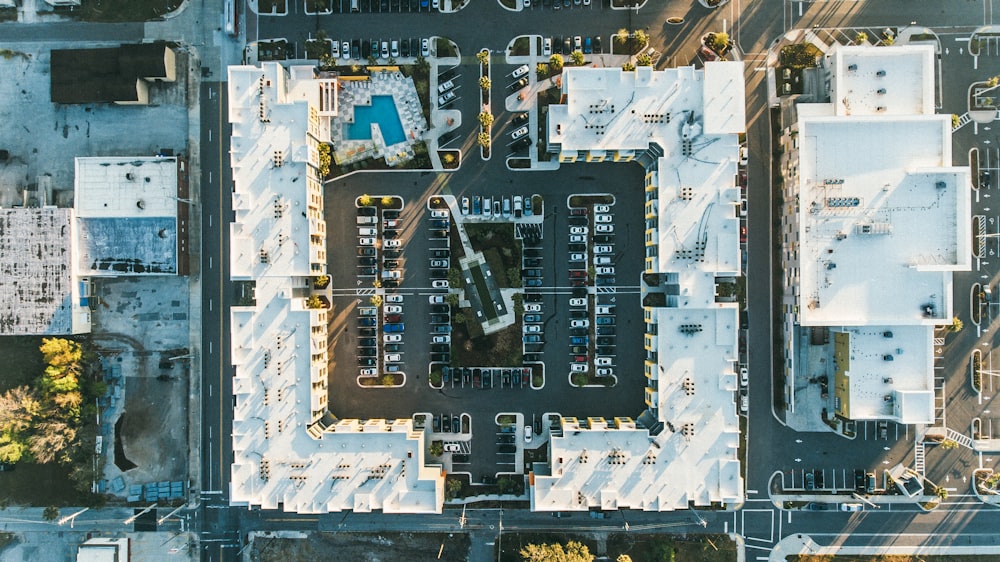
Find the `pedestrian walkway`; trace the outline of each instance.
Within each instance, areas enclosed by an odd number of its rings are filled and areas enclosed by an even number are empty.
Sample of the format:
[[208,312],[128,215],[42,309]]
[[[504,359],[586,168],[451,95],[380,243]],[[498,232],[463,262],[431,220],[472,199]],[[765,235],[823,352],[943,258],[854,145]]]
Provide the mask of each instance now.
[[[959,546],[952,544],[953,536],[943,537],[942,544],[927,544],[931,541],[938,541],[937,537],[925,535],[894,534],[881,536],[877,535],[868,535],[855,537],[864,544],[853,545],[844,535],[812,535],[798,534],[790,535],[779,541],[771,551],[769,557],[770,562],[785,562],[789,556],[799,554],[822,555],[857,556],[914,555],[918,556],[941,555],[957,555],[1000,556],[1000,534],[985,534],[966,535],[970,544]],[[882,537],[885,543],[881,544],[877,540]]]

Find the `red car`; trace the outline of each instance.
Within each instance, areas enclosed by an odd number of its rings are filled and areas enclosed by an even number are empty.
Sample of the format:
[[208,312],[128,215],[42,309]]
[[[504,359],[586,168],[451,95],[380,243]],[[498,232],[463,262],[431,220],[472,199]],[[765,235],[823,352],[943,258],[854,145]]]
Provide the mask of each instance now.
[[573,362],[580,363],[586,363],[588,358],[584,355],[576,355],[574,356],[573,357]]
[[744,244],[747,240],[747,227],[741,225],[740,228],[740,242]]
[[569,273],[569,277],[572,278],[584,278],[587,276],[587,272],[584,270],[570,270]]
[[384,323],[396,323],[402,321],[402,314],[389,314],[384,316]]
[[569,211],[571,216],[576,216],[587,215],[589,209],[585,208],[573,208]]
[[586,280],[584,279],[572,279],[570,282],[570,286],[573,287],[582,287],[586,286]]

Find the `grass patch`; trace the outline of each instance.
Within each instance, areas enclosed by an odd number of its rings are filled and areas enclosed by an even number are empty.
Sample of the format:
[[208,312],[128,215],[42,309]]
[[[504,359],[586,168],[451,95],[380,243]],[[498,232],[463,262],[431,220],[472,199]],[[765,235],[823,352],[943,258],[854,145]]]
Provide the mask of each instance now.
[[[452,365],[466,367],[518,367],[522,366],[521,329],[521,324],[519,320],[513,325],[503,330],[487,335],[482,335],[481,330],[478,337],[470,337],[467,325],[457,325],[453,327],[452,338]],[[469,319],[467,314],[467,321],[476,322]]]
[[787,45],[781,49],[779,57],[779,65],[795,69],[799,69],[813,67],[817,66],[817,60],[822,54],[818,47],[810,43],[799,43]]
[[449,40],[438,36],[435,40],[435,55],[440,58],[458,56],[457,50],[454,44]]
[[288,59],[288,43],[283,40],[271,42],[262,42],[258,43],[258,59],[261,61],[280,61]]
[[85,21],[102,22],[134,22],[160,19],[164,15],[177,9],[181,4],[183,0],[84,0],[81,5],[79,13],[81,19]]
[[0,504],[43,506],[93,506],[101,503],[101,497],[77,490],[70,475],[74,467],[57,463],[38,464],[25,462],[18,462],[14,471],[0,473]]
[[31,386],[37,376],[44,372],[45,366],[39,347],[42,343],[42,336],[9,336],[4,338],[4,360],[6,367],[0,371],[0,392],[24,385]]
[[511,55],[516,56],[527,56],[530,52],[530,38],[526,36],[519,36],[514,41],[511,48]]

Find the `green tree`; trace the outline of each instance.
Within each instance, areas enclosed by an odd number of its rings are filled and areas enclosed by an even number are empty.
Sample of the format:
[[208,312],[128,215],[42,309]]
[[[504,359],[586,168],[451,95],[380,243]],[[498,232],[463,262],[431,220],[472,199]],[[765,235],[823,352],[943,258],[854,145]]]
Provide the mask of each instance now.
[[481,125],[484,129],[489,129],[494,122],[494,118],[492,114],[486,111],[484,111],[479,114],[478,118]]
[[945,439],[939,444],[943,450],[950,450],[958,448],[958,443],[951,439]]
[[992,76],[986,83],[987,86],[991,88],[996,87],[999,83],[1000,85],[1000,76]]
[[627,554],[621,554],[616,558],[616,562],[632,562],[632,558]]
[[386,195],[388,196],[383,196],[381,199],[381,205],[384,207],[388,207],[393,204],[393,198],[394,197]]
[[463,487],[462,481],[455,479],[448,479],[446,482],[446,499],[452,499],[456,498],[461,491]]
[[454,313],[454,317],[453,320],[455,324],[464,324],[466,321],[466,317],[464,313],[460,311]]
[[623,45],[629,40],[630,32],[625,28],[620,28],[614,36],[614,41],[621,45]]
[[317,309],[322,308],[323,305],[321,299],[316,295],[310,295],[305,302],[306,307],[310,309]]
[[867,43],[868,39],[867,33],[863,31],[859,31],[855,34],[854,43],[860,45]]
[[[39,423],[36,429],[28,439],[29,450],[34,458],[39,463],[44,464],[54,461],[60,454],[69,449],[77,435],[76,429],[61,421],[52,420]],[[63,456],[60,460],[69,461],[67,457]]]
[[639,45],[644,46],[648,43],[649,39],[649,35],[643,30],[636,30],[634,33],[635,40],[637,41]]
[[894,45],[895,39],[896,38],[892,35],[887,33],[888,34],[884,34],[884,37],[882,41],[882,45],[886,46],[890,46]]
[[948,327],[948,330],[956,333],[961,331],[964,327],[964,323],[956,316],[954,316],[952,322]]
[[636,56],[636,60],[635,62],[636,66],[652,66],[653,64],[652,56],[645,52],[643,52]]
[[381,379],[382,385],[386,387],[390,387],[395,384],[395,380],[393,374],[384,374]]
[[593,561],[594,557],[589,551],[587,546],[575,541],[569,541],[564,548],[563,545],[558,543],[550,544],[529,544],[522,548],[519,553],[524,562],[589,562]]
[[579,50],[575,50],[570,55],[574,65],[577,66],[583,66],[585,59],[584,54]]
[[60,511],[58,507],[54,506],[47,506],[43,511],[42,515],[44,520],[49,521],[54,521],[58,519],[60,515]]
[[480,51],[476,54],[476,58],[479,63],[483,66],[489,66],[490,57],[489,52],[484,50],[485,51]]
[[430,65],[426,58],[421,55],[415,59],[415,65],[419,71],[424,72],[429,71]]
[[457,288],[461,286],[462,280],[461,271],[455,267],[451,267],[448,271],[447,278],[449,282],[449,286],[452,288]]
[[557,53],[552,55],[549,60],[549,65],[553,73],[560,73],[565,63],[564,57],[560,54]]
[[484,91],[488,91],[491,86],[491,81],[489,77],[485,76],[481,76],[479,80],[479,84],[480,88]]
[[321,178],[325,178],[330,172],[330,166],[332,162],[331,148],[329,144],[325,143],[320,143],[318,147],[319,167],[319,173]]
[[380,306],[383,302],[383,298],[381,295],[375,294],[370,297],[370,303],[371,305],[376,307]]
[[484,148],[489,148],[491,140],[489,133],[483,132],[477,136],[477,143]]
[[436,440],[432,442],[430,448],[430,455],[433,456],[438,457],[442,455],[444,451],[443,449],[443,445],[442,441]]
[[[459,295],[456,293],[450,293],[445,297],[445,301],[453,308],[458,307],[459,301]],[[450,274],[450,269],[449,272],[449,280],[451,279]]]
[[373,53],[373,55],[369,55],[368,59],[367,57],[367,62],[368,66],[376,66],[378,62],[376,57]]
[[62,338],[43,338],[40,348],[45,363],[59,367],[77,367],[82,358],[83,353],[80,345],[74,341]]
[[636,65],[630,61],[627,61],[629,62],[625,62],[622,66],[623,71],[633,71],[636,69]]
[[935,495],[942,501],[947,500],[949,493],[947,489],[941,486],[935,486],[934,491]]
[[951,117],[952,128],[958,127],[959,123],[960,123],[960,119],[959,115],[955,114],[952,114]]
[[358,199],[359,206],[370,206],[372,203],[372,197],[366,194],[362,194]]
[[542,80],[548,76],[548,65],[545,63],[537,63],[535,71],[537,79]]
[[727,32],[716,32],[708,35],[707,40],[709,47],[721,54],[725,52],[728,47],[730,38]]
[[507,269],[506,273],[509,287],[517,288],[522,286],[522,282],[520,270],[518,267],[511,267]]

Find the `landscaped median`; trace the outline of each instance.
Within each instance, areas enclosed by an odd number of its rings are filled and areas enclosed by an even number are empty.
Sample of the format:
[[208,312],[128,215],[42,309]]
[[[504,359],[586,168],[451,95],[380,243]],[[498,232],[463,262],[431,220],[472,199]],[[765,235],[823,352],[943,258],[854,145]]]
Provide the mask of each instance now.
[[491,110],[491,78],[490,53],[488,49],[483,49],[475,55],[480,64],[480,73],[479,84],[481,91],[481,100],[482,110],[479,116],[481,128],[477,139],[481,149],[481,155],[484,160],[489,160],[491,155],[491,127],[493,122],[493,118]]

